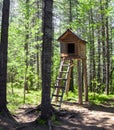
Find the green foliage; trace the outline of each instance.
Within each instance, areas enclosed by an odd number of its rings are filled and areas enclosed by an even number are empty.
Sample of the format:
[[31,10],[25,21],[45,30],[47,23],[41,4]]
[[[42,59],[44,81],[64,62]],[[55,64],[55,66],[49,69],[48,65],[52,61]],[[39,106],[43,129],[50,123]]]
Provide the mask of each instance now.
[[[114,95],[108,95],[108,96],[104,94],[95,94],[94,96],[94,93],[89,93],[89,101],[94,104],[100,105],[101,104],[108,104],[108,106],[114,106],[114,105],[113,98],[114,100]],[[112,101],[111,102],[111,100],[112,100]]]
[[73,102],[71,101],[76,101],[77,98],[78,100],[78,93],[76,88],[74,91],[75,92],[69,91],[68,93],[68,97],[65,93],[64,98],[64,100],[70,101]]
[[61,123],[62,122],[58,121],[56,115],[52,115],[51,117],[51,121],[56,125],[60,125]]
[[94,78],[91,82],[92,87],[92,91],[95,93],[100,93],[104,92],[105,86],[105,85],[100,82],[99,81],[97,78]]
[[[12,17],[10,21],[9,32],[9,38],[8,61],[8,85],[9,83],[8,90],[8,102],[9,102],[8,106],[13,113],[19,106],[23,104],[23,90],[26,65],[25,60],[26,62],[25,42],[26,44],[26,34],[29,34],[29,38],[27,39],[28,45],[28,57],[27,55],[28,61],[27,78],[27,82],[29,89],[29,93],[26,94],[26,103],[36,104],[41,97],[39,97],[40,89],[41,85],[41,72],[36,72],[39,67],[39,71],[41,71],[41,66],[40,68],[41,63],[39,58],[38,62],[40,63],[37,67],[37,54],[40,57],[42,48],[42,35],[41,28],[42,24],[41,15],[41,8],[37,6],[36,1],[34,0],[29,1],[29,4],[26,5],[26,1],[20,0],[14,5],[17,11],[13,14],[11,14]],[[72,23],[69,22],[69,0],[54,0],[54,27],[55,31],[54,34],[54,38],[52,62],[52,85],[53,87],[58,73],[60,62],[60,47],[57,39],[60,35],[66,28],[70,28],[79,35],[83,37],[84,39],[88,41],[87,48],[87,54],[88,58],[87,64],[89,64],[89,53],[91,49],[95,49],[95,57],[97,57],[97,44],[98,40],[100,40],[100,44],[102,44],[102,40],[101,35],[103,34],[99,34],[100,39],[98,37],[97,33],[99,29],[101,30],[102,26],[101,15],[104,14],[104,17],[109,16],[109,27],[112,26],[113,20],[113,7],[113,1],[109,1],[112,2],[110,7],[101,11],[99,1],[87,0],[80,0],[78,1],[72,0]],[[103,93],[105,86],[95,77],[92,81],[92,86],[94,94],[89,98],[96,102],[103,102],[106,98],[102,97],[101,93]],[[73,92],[68,92],[68,98],[65,94],[64,99],[67,100],[71,100],[72,101],[77,99],[78,95],[77,91]],[[112,82],[112,94],[114,91],[114,79]],[[114,55],[110,55],[112,63],[114,59]],[[100,63],[101,61],[101,66],[103,60],[101,55]],[[108,31],[112,31],[112,36],[114,33],[114,29]],[[94,38],[92,41],[92,35],[94,32]],[[95,62],[98,63],[97,58],[95,58]],[[93,43],[95,43],[95,47],[93,48]],[[12,88],[15,91],[12,94]],[[100,98],[97,93],[101,94]],[[37,89],[39,92],[33,91]],[[38,100],[34,98],[38,96]],[[97,63],[96,65],[96,71],[97,69]],[[90,20],[93,18],[93,21]],[[93,26],[93,30],[91,29]],[[112,38],[112,42],[114,39]],[[110,19],[112,22],[111,24]],[[111,40],[111,33],[110,38]],[[104,7],[104,2],[103,5]]]
[[[15,87],[23,88],[25,81],[25,73],[28,73],[27,74],[27,80],[28,88],[31,89],[37,89],[41,87],[41,79],[39,75],[40,75],[37,71],[37,62],[40,62],[40,60],[37,61],[37,55],[41,56],[40,55],[41,51],[41,46],[42,40],[41,42],[42,32],[39,30],[41,29],[42,21],[40,17],[38,19],[38,13],[40,13],[40,10],[36,7],[35,0],[29,1],[29,3],[25,3],[27,2],[21,0],[15,5],[18,11],[16,11],[18,15],[15,18],[15,20],[11,20],[10,22],[9,31],[9,39],[8,58],[8,80],[9,84],[11,82],[14,88]],[[28,55],[26,55],[26,51],[25,46],[27,40],[28,44]],[[26,72],[26,66],[27,68],[26,62],[26,58],[27,56],[28,67]],[[29,35],[29,37],[26,41],[26,36]]]
[[[57,78],[59,72],[59,68],[60,62],[58,59],[60,58],[56,55],[53,57],[53,61],[52,72],[52,79],[51,77],[52,81],[51,84],[52,82],[52,86],[54,86],[56,78]],[[57,57],[58,57],[58,58],[57,59]]]
[[47,124],[46,123],[46,121],[42,119],[38,118],[40,119],[37,119],[38,124],[43,125]]
[[56,115],[52,115],[51,117],[51,121],[55,121],[56,119]]
[[[8,85],[7,97],[8,101],[8,106],[9,110],[13,113],[15,113],[15,112],[20,106],[24,105],[23,103],[24,97],[23,91],[25,91],[21,88],[14,88],[14,93],[12,93],[11,88],[12,87]],[[36,91],[30,90],[28,94],[27,92],[25,98],[25,105],[27,104],[38,105],[40,103],[41,99],[41,90]]]

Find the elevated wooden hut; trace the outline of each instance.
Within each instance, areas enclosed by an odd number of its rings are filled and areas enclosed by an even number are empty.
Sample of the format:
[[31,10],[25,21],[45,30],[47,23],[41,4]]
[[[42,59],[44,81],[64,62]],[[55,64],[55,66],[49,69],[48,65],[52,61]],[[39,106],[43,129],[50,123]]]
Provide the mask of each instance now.
[[86,61],[86,41],[83,40],[73,32],[69,29],[66,30],[58,39],[58,40],[60,43],[60,52],[61,60],[59,72],[55,85],[56,92],[55,90],[52,94],[52,100],[54,96],[55,97],[55,101],[59,101],[59,104],[53,104],[53,106],[60,107],[61,107],[62,100],[64,92],[65,90],[67,95],[70,85],[71,75],[72,71],[72,67],[74,66],[73,62],[76,58],[77,62],[78,80],[78,94],[79,104],[81,104],[83,103],[82,94],[82,78],[83,76],[84,93],[85,97],[85,101],[88,101],[88,95],[87,78]]
[[58,40],[60,43],[60,49],[61,57],[64,58],[64,57],[67,58],[72,58],[76,59],[81,58],[81,59],[86,58],[86,41],[83,40],[73,32],[69,29],[59,37]]

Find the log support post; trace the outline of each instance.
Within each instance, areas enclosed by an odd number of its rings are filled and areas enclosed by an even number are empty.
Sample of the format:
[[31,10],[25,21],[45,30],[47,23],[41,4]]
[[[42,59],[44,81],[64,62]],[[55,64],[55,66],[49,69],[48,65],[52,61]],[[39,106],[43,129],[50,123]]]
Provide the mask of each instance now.
[[78,78],[78,102],[80,105],[83,104],[82,93],[82,73],[81,60],[77,60],[77,64]]
[[82,63],[83,73],[83,80],[84,90],[85,102],[89,101],[88,100],[88,91],[87,78],[87,70],[86,59],[82,59]]

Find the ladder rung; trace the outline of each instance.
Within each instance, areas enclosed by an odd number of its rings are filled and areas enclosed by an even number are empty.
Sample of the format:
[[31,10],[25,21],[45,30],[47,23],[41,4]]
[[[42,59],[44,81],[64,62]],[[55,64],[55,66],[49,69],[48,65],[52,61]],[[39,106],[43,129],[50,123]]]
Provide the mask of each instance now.
[[[72,65],[71,66],[71,62],[68,58],[68,60],[63,59],[65,60],[61,61],[59,71],[59,75],[56,80],[57,80],[54,89],[55,87],[55,89],[53,93],[52,94],[51,102],[52,104],[50,105],[57,107],[59,108],[57,109],[60,109],[63,98],[65,87],[63,84],[67,85],[66,84],[66,82],[69,78],[70,72],[70,68]],[[58,89],[58,93],[57,94],[55,90]]]
[[60,95],[52,94],[52,96],[58,97],[62,97],[62,95]]
[[63,64],[62,66],[66,67],[70,66],[70,64]]
[[61,86],[55,86],[55,88],[65,89],[65,87]]
[[68,71],[59,71],[62,73],[63,72],[64,73],[68,73]]
[[57,80],[68,80],[65,78],[57,78]]
[[50,105],[57,107],[61,107],[61,105],[53,104]]
[[53,103],[57,102],[55,103],[61,103],[62,101],[63,100],[58,100],[58,98],[56,102],[54,99],[50,101]]

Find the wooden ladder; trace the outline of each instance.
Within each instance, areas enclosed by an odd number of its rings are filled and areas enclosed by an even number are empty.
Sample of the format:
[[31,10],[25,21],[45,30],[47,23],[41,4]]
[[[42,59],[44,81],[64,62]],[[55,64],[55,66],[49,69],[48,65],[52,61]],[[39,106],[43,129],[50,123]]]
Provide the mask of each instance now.
[[66,92],[67,95],[68,93],[70,83],[71,75],[71,68],[73,65],[73,64],[72,60],[68,59],[62,59],[60,64],[59,73],[58,77],[57,77],[54,89],[52,93],[51,103],[52,105],[53,106],[59,109],[61,108],[61,106],[63,98],[64,93]]

